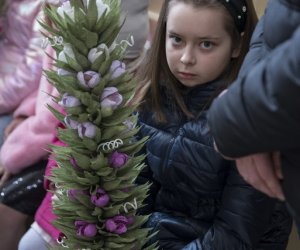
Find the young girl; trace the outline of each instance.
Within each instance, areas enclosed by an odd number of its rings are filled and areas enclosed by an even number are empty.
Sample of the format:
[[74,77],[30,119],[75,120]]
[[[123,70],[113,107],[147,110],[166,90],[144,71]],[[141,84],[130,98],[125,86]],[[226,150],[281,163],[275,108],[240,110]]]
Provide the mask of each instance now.
[[237,172],[233,162],[224,160],[214,149],[213,142],[207,123],[206,112],[213,98],[235,78],[248,47],[249,39],[257,20],[251,1],[239,0],[166,0],[163,4],[154,41],[147,66],[144,73],[145,78],[134,100],[141,102],[139,117],[141,135],[150,137],[146,145],[147,161],[150,170],[141,177],[152,179],[154,192],[149,196],[147,212],[152,212],[147,225],[157,233],[152,241],[158,240],[159,249],[172,250],[184,249],[189,250],[201,249],[226,250],[261,249],[285,249],[291,226],[291,219],[282,204],[267,197],[246,184]]

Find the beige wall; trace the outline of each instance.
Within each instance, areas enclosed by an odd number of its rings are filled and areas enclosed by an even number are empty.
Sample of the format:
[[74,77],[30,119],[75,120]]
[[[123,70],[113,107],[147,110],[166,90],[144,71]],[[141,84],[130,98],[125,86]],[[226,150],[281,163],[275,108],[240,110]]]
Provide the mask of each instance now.
[[257,13],[259,17],[263,14],[264,10],[265,7],[268,1],[269,0],[253,0]]
[[[263,13],[264,8],[267,2],[267,0],[253,0],[256,9],[259,16],[261,16]],[[164,0],[150,0],[150,11],[155,12],[157,14],[159,11],[161,5],[163,1]]]

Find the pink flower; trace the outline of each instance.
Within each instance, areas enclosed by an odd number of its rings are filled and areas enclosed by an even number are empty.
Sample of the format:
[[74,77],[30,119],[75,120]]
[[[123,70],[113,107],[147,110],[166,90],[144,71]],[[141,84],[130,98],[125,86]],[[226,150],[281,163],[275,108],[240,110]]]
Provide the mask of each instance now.
[[118,77],[124,73],[125,73],[126,69],[125,63],[122,62],[118,60],[114,60],[111,65],[110,70],[111,75],[111,79],[114,79]]
[[90,237],[88,238],[94,237],[97,233],[97,231],[96,224],[92,224],[85,221],[79,220],[74,222],[76,223],[75,224],[77,236]]
[[116,168],[121,168],[128,160],[128,155],[124,153],[120,153],[116,151],[114,151],[110,156],[109,160],[109,164],[113,167]]
[[112,218],[106,220],[105,225],[106,230],[109,232],[115,233],[118,234],[122,234],[126,233],[128,229],[127,226],[133,224],[133,219],[132,217],[128,218],[124,216],[119,215]]
[[96,192],[97,193],[91,196],[91,201],[95,206],[100,207],[105,207],[109,202],[110,198],[107,193],[103,189],[99,188],[98,188]]
[[78,72],[77,77],[78,80],[81,86],[86,89],[90,89],[93,88],[99,83],[100,79],[100,74],[96,73],[98,72],[91,71],[88,71],[84,72]]
[[115,109],[122,103],[123,99],[122,95],[120,95],[117,88],[115,87],[106,87],[108,88],[104,88],[101,98],[101,107],[104,108],[110,108],[114,110]]

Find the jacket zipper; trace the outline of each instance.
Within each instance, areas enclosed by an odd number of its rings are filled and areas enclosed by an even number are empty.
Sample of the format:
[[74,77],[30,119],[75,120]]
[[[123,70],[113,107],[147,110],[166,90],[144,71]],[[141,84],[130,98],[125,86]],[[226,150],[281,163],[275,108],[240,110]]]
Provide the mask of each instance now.
[[183,128],[181,127],[178,129],[177,130],[174,135],[170,140],[167,148],[165,157],[164,158],[163,162],[161,166],[162,167],[162,171],[166,168],[170,153],[174,145],[174,141],[175,139],[178,135],[182,135],[183,133]]

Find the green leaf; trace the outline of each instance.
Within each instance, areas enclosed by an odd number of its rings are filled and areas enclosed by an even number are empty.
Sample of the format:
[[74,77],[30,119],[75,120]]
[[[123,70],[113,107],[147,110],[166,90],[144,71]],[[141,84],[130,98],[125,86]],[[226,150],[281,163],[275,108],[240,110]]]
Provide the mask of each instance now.
[[49,105],[47,105],[48,108],[59,121],[63,121],[65,116],[57,110],[51,106]]
[[98,40],[99,38],[97,33],[93,32],[90,31],[84,28],[83,28],[86,35],[85,43],[87,48],[89,49],[94,47],[98,44]]
[[66,54],[65,55],[66,59],[69,66],[74,70],[78,72],[83,71],[83,69],[79,63],[77,61]]
[[86,14],[88,23],[88,27],[91,31],[93,29],[96,24],[98,16],[97,5],[96,6],[96,1],[89,1],[89,4],[87,10],[87,14]]
[[83,145],[89,150],[92,152],[95,152],[96,151],[98,146],[96,142],[92,139],[87,137],[84,137],[82,140]]
[[86,155],[78,153],[79,152],[74,151],[70,153],[73,155],[71,156],[75,158],[76,162],[77,165],[81,168],[86,170],[90,169],[91,163],[90,157]]

